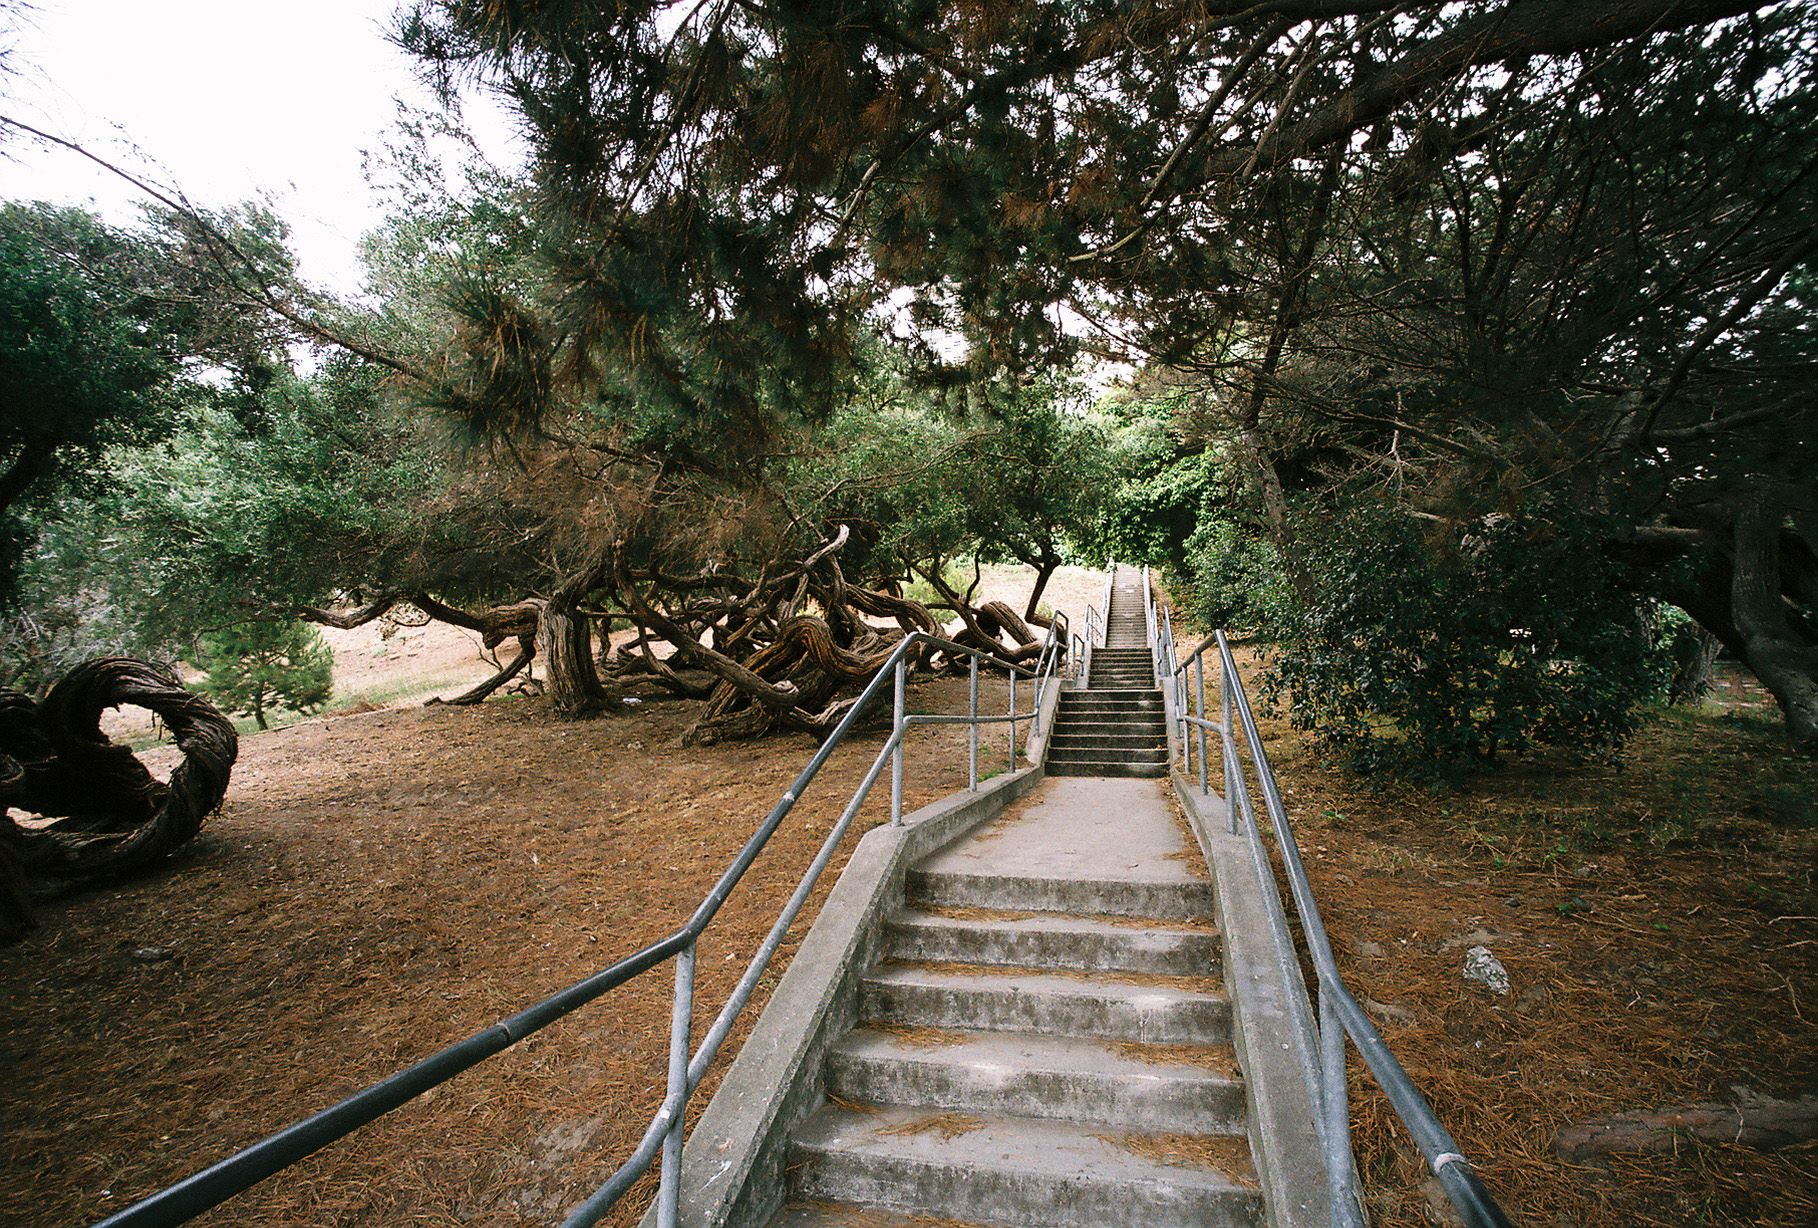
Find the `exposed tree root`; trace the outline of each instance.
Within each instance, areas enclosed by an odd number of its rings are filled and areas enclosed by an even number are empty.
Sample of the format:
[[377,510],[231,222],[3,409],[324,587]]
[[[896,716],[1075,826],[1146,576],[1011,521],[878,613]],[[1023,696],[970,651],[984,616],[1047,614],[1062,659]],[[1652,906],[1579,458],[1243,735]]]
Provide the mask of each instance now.
[[450,706],[470,706],[480,703],[505,684],[526,670],[535,654],[535,636],[519,637],[517,656],[491,677],[460,695],[446,700],[435,698],[426,701],[426,705],[446,704]]
[[[0,940],[23,934],[21,917],[29,917],[20,890],[27,877],[92,878],[125,874],[148,866],[193,837],[224,795],[237,752],[237,738],[231,723],[207,700],[188,691],[160,668],[135,659],[114,657],[91,660],[67,674],[39,704],[17,691],[0,691],[0,877]],[[125,704],[147,708],[160,716],[185,756],[166,785],[154,779],[128,748],[112,743],[98,727],[104,709]],[[14,808],[55,820],[42,826],[23,827],[6,813]]]
[[1791,1100],[1747,1097],[1732,1105],[1702,1104],[1594,1119],[1563,1127],[1554,1138],[1553,1150],[1563,1158],[1577,1163],[1617,1153],[1670,1153],[1682,1146],[1687,1139],[1768,1149],[1807,1143],[1818,1137],[1818,1096]]
[[[778,727],[825,735],[847,712],[855,695],[909,633],[949,634],[930,607],[902,595],[890,577],[874,588],[848,581],[838,560],[852,533],[842,524],[797,563],[772,560],[751,577],[714,565],[695,574],[673,574],[656,566],[633,567],[618,549],[602,550],[543,599],[535,598],[471,613],[417,591],[389,595],[344,612],[304,607],[298,615],[339,628],[358,626],[407,603],[436,620],[481,632],[489,648],[516,637],[518,657],[450,704],[477,704],[542,656],[554,705],[565,715],[582,715],[610,705],[609,688],[644,682],[707,704],[688,740],[704,742],[760,735]],[[941,581],[937,564],[929,577],[963,624],[951,637],[1004,663],[1030,663],[1042,652],[1038,632],[1010,606],[998,600],[971,606],[976,583],[962,595]],[[616,653],[594,654],[595,630],[621,618],[632,624],[637,638]],[[932,648],[911,653],[911,669],[964,669],[964,661]],[[653,650],[659,640],[673,651],[664,659]]]

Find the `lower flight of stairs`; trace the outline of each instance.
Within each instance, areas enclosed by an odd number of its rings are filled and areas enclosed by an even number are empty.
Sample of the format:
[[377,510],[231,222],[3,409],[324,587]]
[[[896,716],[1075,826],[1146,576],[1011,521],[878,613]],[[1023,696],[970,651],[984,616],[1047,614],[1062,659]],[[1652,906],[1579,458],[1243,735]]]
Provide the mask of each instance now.
[[[907,907],[888,924],[886,955],[861,984],[858,1024],[831,1048],[824,1072],[827,1101],[791,1137],[787,1201],[770,1228],[894,1227],[937,1222],[1020,1228],[1154,1228],[1159,1225],[1251,1226],[1262,1212],[1243,1131],[1244,1097],[1230,1049],[1230,1006],[1218,983],[1211,883],[1204,881],[1129,881],[974,873],[924,865],[907,875]],[[1081,798],[1082,811],[1128,803],[1121,798]],[[1130,784],[1055,782],[1052,788],[1130,788]]]

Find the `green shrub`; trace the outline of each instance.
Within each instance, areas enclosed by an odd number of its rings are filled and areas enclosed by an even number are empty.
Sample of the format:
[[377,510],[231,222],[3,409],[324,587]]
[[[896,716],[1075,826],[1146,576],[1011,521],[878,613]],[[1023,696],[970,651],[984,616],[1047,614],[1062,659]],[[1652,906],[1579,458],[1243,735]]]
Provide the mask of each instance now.
[[1271,636],[1290,622],[1294,598],[1274,545],[1261,536],[1244,531],[1226,519],[1206,519],[1187,540],[1184,582],[1178,595],[1198,626]]
[[1306,539],[1304,559],[1313,588],[1312,605],[1292,618],[1268,675],[1270,694],[1289,698],[1294,722],[1365,770],[1383,765],[1445,767],[1485,764],[1536,745],[1562,745],[1590,754],[1617,752],[1640,718],[1636,707],[1656,694],[1664,681],[1647,602],[1624,587],[1620,570],[1596,545],[1598,535],[1566,518],[1492,516],[1460,527],[1436,527],[1382,510],[1368,509],[1330,518],[1319,536]]

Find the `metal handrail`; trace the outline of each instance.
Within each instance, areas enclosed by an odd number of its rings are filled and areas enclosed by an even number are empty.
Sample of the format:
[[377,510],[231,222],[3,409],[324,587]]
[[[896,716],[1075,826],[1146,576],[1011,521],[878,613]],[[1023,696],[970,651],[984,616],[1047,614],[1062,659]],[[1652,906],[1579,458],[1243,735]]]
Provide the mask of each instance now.
[[1108,646],[1109,616],[1117,564],[1114,558],[1107,560],[1106,570],[1107,578],[1104,597],[1101,606],[1088,606],[1084,620],[1081,637],[1083,650],[1079,657],[1078,676],[1089,678],[1094,648]]
[[[1216,630],[1183,659],[1178,658],[1167,611],[1158,618],[1145,567],[1145,611],[1152,633],[1158,684],[1174,704],[1185,771],[1197,763],[1199,792],[1208,793],[1207,732],[1219,734],[1229,831],[1237,835],[1241,820],[1264,891],[1269,920],[1284,950],[1292,952],[1290,928],[1263,843],[1233,730],[1233,713],[1242,731],[1269,818],[1318,990],[1317,1023],[1294,964],[1288,997],[1295,1030],[1302,1035],[1303,1069],[1325,1158],[1333,1228],[1361,1228],[1364,1223],[1352,1150],[1346,1067],[1347,1040],[1354,1044],[1467,1228],[1511,1228],[1511,1224],[1343,980],[1288,816],[1225,633]],[[1205,717],[1204,653],[1216,646],[1223,719],[1216,722]],[[1188,730],[1197,730],[1197,757]]]
[[[1070,633],[1065,615],[1056,612],[1033,667],[920,631],[908,633],[868,682],[856,700],[680,928],[598,972],[100,1221],[94,1228],[158,1228],[185,1223],[674,957],[676,981],[666,1095],[637,1149],[564,1223],[569,1228],[595,1225],[662,1153],[657,1223],[672,1228],[676,1220],[684,1117],[687,1103],[888,762],[892,766],[891,825],[902,824],[903,743],[908,729],[914,725],[967,722],[971,730],[969,790],[977,791],[977,737],[980,724],[1008,723],[1010,732],[1010,766],[1015,770],[1017,726],[1028,720],[1038,736],[1042,701],[1062,669],[1075,669],[1066,651]],[[699,938],[823,766],[889,681],[894,691],[893,730],[699,1046],[690,1053],[695,952]],[[921,645],[969,659],[969,715],[911,715],[904,710],[908,655]],[[1002,716],[978,715],[978,667],[982,660],[1009,673],[1009,712]],[[1017,680],[1033,679],[1035,702],[1027,713],[1016,712]]]

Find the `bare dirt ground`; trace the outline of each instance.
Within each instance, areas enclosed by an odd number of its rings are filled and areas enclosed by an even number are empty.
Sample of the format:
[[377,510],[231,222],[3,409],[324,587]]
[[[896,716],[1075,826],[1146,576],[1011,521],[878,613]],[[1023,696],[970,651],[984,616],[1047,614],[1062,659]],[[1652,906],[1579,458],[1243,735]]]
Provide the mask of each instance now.
[[[799,735],[685,750],[679,742],[698,705],[659,699],[596,721],[556,722],[539,699],[503,699],[472,709],[408,707],[328,717],[245,738],[227,803],[176,863],[148,878],[42,905],[38,932],[0,957],[0,1224],[88,1223],[580,978],[672,930],[689,913],[814,749]],[[666,965],[197,1221],[217,1225],[512,1225],[553,1223],[628,1154],[661,1098],[672,982]],[[699,1026],[712,1016],[884,740],[876,726],[837,751],[702,942]],[[943,726],[916,732],[907,751],[907,800],[918,805],[965,787],[965,731]],[[465,650],[422,636],[415,656],[391,645],[377,658],[485,674],[455,658]],[[1103,575],[1070,570],[1055,579],[1049,600],[1062,610],[1100,598]],[[964,711],[965,680],[912,683],[912,710]],[[372,691],[388,686],[362,641],[336,644],[342,673]],[[1022,604],[1027,576],[990,568],[985,592]],[[817,896],[746,1016],[753,1019],[820,901]],[[980,771],[992,775],[1008,766],[1007,738],[984,739]],[[887,782],[860,817],[860,831],[887,817]],[[983,707],[1003,711],[1005,683],[987,679]],[[648,1190],[635,1193],[612,1223],[634,1223]],[[731,1045],[695,1101],[703,1104],[731,1056]],[[160,770],[172,762],[167,748],[145,756]],[[822,882],[822,897],[845,862],[843,852]]]
[[[1453,790],[1373,783],[1328,764],[1278,715],[1262,726],[1342,970],[1403,1063],[1517,1223],[1574,1228],[1610,1226],[1755,1225],[1802,1228],[1818,1222],[1818,1144],[1770,1151],[1682,1139],[1665,1155],[1622,1154],[1571,1163],[1553,1152],[1556,1131],[1577,1121],[1734,1099],[1734,1088],[1785,1100],[1818,1093],[1818,765],[1792,757],[1757,685],[1729,676],[1716,704],[1659,713],[1635,740],[1620,768],[1541,753]],[[1377,1228],[1438,1224],[1422,1163],[1354,1055],[1351,1076],[1359,1161]],[[1509,969],[1512,991],[1504,998],[1462,980],[1465,950],[1483,944]]]

